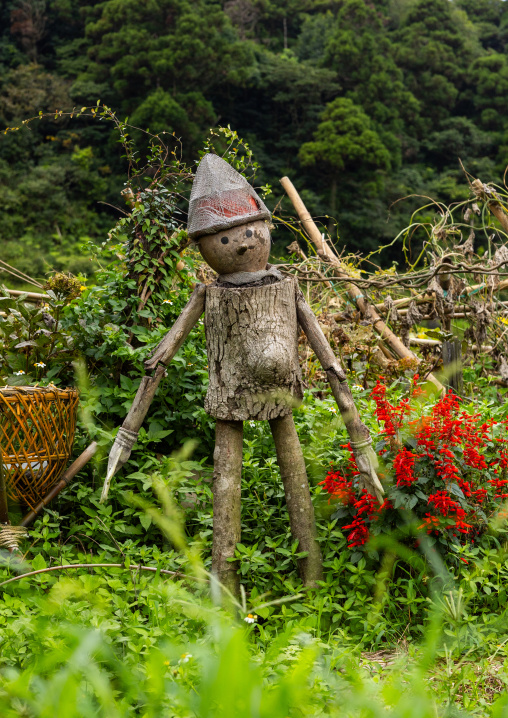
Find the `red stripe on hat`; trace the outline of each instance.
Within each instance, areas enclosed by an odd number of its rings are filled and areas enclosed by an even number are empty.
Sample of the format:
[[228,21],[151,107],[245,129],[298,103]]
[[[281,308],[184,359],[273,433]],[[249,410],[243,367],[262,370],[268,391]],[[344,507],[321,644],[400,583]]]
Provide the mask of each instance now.
[[248,217],[260,209],[254,197],[244,191],[237,191],[224,192],[216,195],[203,198],[197,205],[196,210],[197,214],[203,212],[221,217],[229,218],[233,217],[244,216]]

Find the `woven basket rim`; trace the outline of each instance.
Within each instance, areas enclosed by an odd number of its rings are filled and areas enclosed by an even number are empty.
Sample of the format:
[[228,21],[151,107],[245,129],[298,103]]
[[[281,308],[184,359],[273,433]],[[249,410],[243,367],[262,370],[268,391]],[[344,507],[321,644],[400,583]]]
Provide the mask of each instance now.
[[13,397],[17,395],[38,394],[46,394],[48,399],[54,396],[60,396],[61,398],[79,395],[79,390],[75,387],[62,388],[52,385],[44,387],[40,386],[14,386],[6,385],[0,388],[0,394],[4,396]]

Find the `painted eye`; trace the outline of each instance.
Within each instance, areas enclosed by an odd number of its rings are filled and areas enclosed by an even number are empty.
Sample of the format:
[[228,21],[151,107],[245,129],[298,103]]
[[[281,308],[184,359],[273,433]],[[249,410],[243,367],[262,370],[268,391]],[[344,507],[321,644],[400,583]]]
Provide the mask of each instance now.
[[245,233],[247,238],[250,238],[251,237],[253,233],[252,230],[248,229],[247,229]]
[[229,241],[228,237],[227,236],[223,236],[221,239],[222,244],[226,245]]

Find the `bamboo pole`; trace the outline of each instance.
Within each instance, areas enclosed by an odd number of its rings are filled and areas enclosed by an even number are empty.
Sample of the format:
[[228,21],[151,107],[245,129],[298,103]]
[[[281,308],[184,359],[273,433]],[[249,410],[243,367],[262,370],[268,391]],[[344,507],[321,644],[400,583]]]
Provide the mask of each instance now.
[[63,490],[94,455],[97,449],[97,442],[93,441],[69,467],[62,476],[58,483],[54,485],[47,495],[39,502],[39,504],[24,517],[19,525],[25,527],[31,524],[47,505]]
[[[468,317],[475,312],[474,311],[473,308],[463,307],[462,311],[452,312],[445,312],[445,315],[451,319],[464,318]],[[436,319],[436,315],[422,315],[422,321],[430,321]],[[407,315],[408,311],[407,309],[399,310],[399,316],[403,316]],[[504,309],[498,313],[498,315],[505,316],[508,310]],[[337,323],[339,323],[342,321],[346,321],[336,318],[341,315],[335,315],[334,318]]]
[[46,294],[37,293],[33,292],[26,292],[21,290],[17,290],[11,289],[4,287],[4,290],[14,297],[18,297],[26,294],[26,302],[34,302],[45,301],[51,298]]
[[[341,265],[340,261],[321,234],[291,181],[288,177],[282,177],[281,183],[297,212],[306,233],[316,247],[318,255],[329,261],[333,267],[334,275],[343,280],[346,291],[351,300],[358,308],[362,315],[370,318],[375,329],[381,337],[385,341],[398,357],[421,361],[387,326],[373,307],[368,302],[357,286],[351,282],[350,278]],[[445,391],[444,386],[430,373],[427,379],[432,382],[440,393]]]
[[[417,337],[409,337],[410,344],[421,346],[437,347],[440,346],[444,343],[442,340],[437,340],[429,338]],[[483,345],[479,348],[477,344],[473,344],[468,347],[474,351],[480,351],[487,352],[492,351],[494,347],[491,345]]]

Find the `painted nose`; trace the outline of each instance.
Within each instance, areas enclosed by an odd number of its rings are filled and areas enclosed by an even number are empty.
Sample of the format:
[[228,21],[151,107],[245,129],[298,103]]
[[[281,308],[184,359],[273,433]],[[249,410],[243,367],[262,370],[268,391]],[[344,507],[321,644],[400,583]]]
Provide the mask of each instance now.
[[238,246],[237,253],[240,255],[242,255],[247,251],[248,247],[246,244],[242,244],[239,248]]

